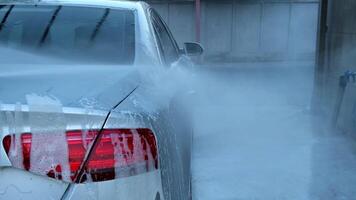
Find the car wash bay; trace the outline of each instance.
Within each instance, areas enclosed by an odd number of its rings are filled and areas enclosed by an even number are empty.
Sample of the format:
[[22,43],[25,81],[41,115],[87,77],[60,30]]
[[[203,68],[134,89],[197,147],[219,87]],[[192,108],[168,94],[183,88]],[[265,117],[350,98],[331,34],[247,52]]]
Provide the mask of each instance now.
[[197,70],[194,84],[195,96],[192,108],[194,115],[194,143],[192,172],[193,186],[193,199],[200,200],[232,199],[356,199],[356,173],[355,104],[356,100],[354,83],[350,74],[345,90],[340,90],[339,78],[346,70],[356,70],[355,41],[356,30],[355,19],[356,2],[344,0],[273,0],[187,1],[182,1],[156,1],[152,2],[168,23],[181,46],[184,41],[200,41],[206,49],[202,63]]
[[[356,143],[346,136],[330,131],[326,128],[327,121],[311,114],[310,105],[313,79],[309,63],[253,63],[255,64],[224,65],[225,69],[211,69],[202,74],[204,85],[197,86],[200,97],[195,107],[195,129],[193,163],[193,177],[194,199],[289,199],[354,199],[356,194],[354,187],[356,183]],[[207,88],[205,84],[211,84]]]

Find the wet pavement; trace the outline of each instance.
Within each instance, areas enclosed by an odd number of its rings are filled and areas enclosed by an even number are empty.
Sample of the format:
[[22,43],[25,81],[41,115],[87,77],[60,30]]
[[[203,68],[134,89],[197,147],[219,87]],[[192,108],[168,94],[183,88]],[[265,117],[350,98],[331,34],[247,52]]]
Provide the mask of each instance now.
[[195,127],[193,158],[193,196],[195,200],[249,200],[270,199],[274,200],[295,199],[301,200],[308,199],[356,199],[356,147],[355,142],[344,135],[327,130],[327,120],[311,115],[310,106],[314,73],[312,63],[253,63],[214,65],[210,67],[205,66],[196,76],[194,105]]

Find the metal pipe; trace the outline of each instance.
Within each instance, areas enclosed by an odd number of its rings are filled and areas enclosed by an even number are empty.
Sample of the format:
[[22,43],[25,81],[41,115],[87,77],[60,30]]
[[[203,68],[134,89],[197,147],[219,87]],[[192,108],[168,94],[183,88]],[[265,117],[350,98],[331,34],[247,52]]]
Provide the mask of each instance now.
[[195,21],[196,37],[196,42],[198,42],[199,43],[201,39],[201,0],[195,0],[195,11],[196,17],[195,15],[196,20]]
[[354,83],[356,82],[356,72],[346,71],[339,79],[339,86],[334,109],[332,116],[331,122],[333,127],[336,127],[340,112],[343,101],[344,98],[347,85],[351,82]]

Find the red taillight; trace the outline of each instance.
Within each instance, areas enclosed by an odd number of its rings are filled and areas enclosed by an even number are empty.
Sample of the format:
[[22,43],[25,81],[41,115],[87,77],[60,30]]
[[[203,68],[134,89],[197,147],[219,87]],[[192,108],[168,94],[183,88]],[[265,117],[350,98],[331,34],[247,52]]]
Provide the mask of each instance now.
[[10,149],[11,145],[11,137],[12,136],[8,135],[3,139],[3,145],[7,155],[8,154],[9,154]]
[[[24,133],[20,135],[8,135],[3,140],[3,145],[8,156],[11,162],[14,167],[24,169],[33,173],[71,182],[82,183],[87,181],[91,181],[95,182],[136,175],[158,169],[158,154],[156,141],[153,132],[149,129],[105,129],[101,131],[96,130],[82,131],[77,130],[65,132],[65,142],[59,141],[52,141],[58,139],[58,134],[51,139],[51,134],[36,135],[36,138],[30,133]],[[31,149],[35,142],[36,142],[36,149]],[[20,141],[15,139],[15,137],[20,137]],[[32,157],[31,152],[36,152]],[[96,136],[98,141],[94,143]],[[67,144],[57,144],[62,142]],[[48,146],[46,143],[52,143]],[[91,154],[88,153],[91,148]]]
[[30,162],[31,150],[32,134],[28,133],[25,133],[21,135],[22,153],[23,161],[23,165],[25,170],[30,170],[31,163]]

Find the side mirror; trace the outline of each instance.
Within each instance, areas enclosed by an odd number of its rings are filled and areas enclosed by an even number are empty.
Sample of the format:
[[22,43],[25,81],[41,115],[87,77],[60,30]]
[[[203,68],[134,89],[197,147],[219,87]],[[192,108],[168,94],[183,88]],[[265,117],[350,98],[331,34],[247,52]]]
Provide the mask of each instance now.
[[191,56],[199,56],[203,54],[204,50],[202,46],[198,43],[194,43],[190,42],[188,43],[184,43],[184,47],[183,51],[186,55]]

